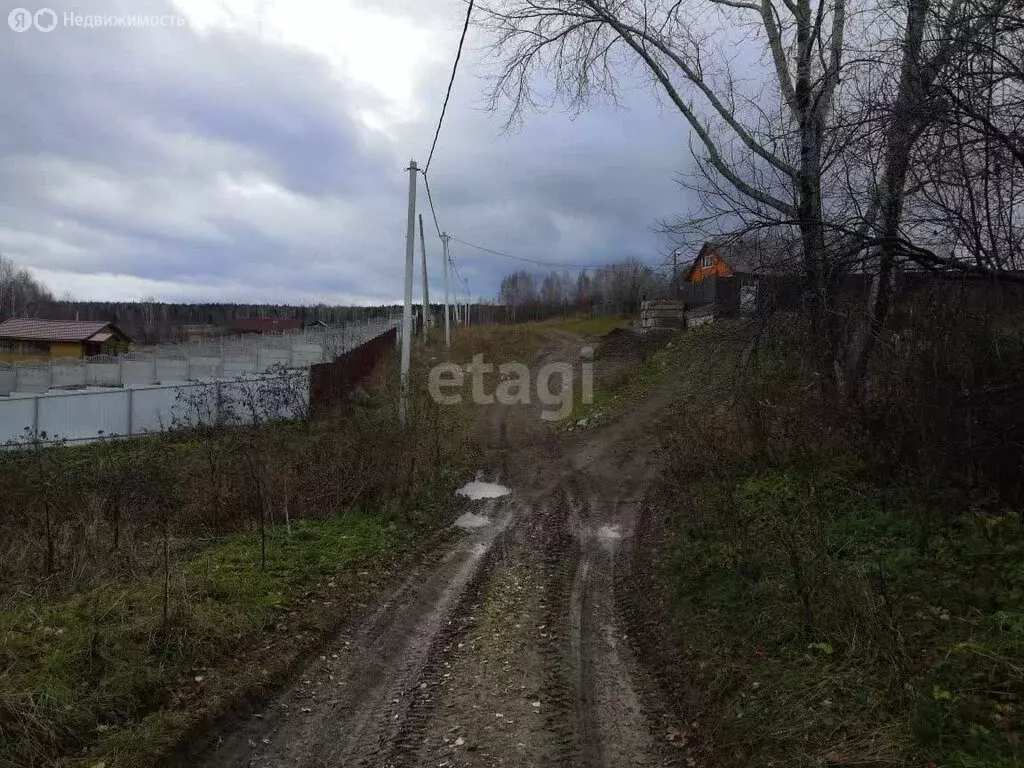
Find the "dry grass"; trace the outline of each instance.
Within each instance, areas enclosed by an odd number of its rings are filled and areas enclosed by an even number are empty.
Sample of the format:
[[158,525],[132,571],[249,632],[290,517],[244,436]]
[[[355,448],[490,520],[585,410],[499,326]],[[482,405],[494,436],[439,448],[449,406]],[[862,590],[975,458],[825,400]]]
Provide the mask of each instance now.
[[[448,520],[453,492],[475,463],[472,408],[441,408],[426,395],[427,350],[417,352],[408,433],[398,425],[395,361],[388,359],[350,408],[316,422],[189,429],[159,437],[70,448],[33,446],[0,457],[0,765],[48,765],[87,754],[112,766],[148,766],[196,726],[247,693],[266,689],[299,655],[380,588],[404,556],[429,544]],[[476,331],[455,336],[467,349],[476,346]]]
[[[880,356],[865,414],[839,413],[823,401],[795,324],[785,324],[714,336],[718,366],[687,372],[687,385],[664,435],[665,474],[658,500],[668,516],[668,538],[659,556],[661,575],[670,592],[675,636],[699,686],[707,722],[724,766],[848,766],[859,765],[1020,766],[1024,731],[1024,671],[1017,660],[1024,654],[1024,531],[1021,526],[1021,499],[1000,468],[1008,457],[988,458],[991,445],[1018,446],[1024,430],[987,415],[1002,412],[1000,382],[1015,369],[1017,359],[1003,351],[1001,362],[980,338],[1005,345],[1009,339],[984,335],[1021,324],[980,320],[972,330],[957,313],[930,313],[927,322],[902,328],[902,353]],[[970,444],[955,438],[967,415],[974,430]],[[958,421],[932,421],[939,411],[958,415]],[[969,380],[970,404],[959,386]]]

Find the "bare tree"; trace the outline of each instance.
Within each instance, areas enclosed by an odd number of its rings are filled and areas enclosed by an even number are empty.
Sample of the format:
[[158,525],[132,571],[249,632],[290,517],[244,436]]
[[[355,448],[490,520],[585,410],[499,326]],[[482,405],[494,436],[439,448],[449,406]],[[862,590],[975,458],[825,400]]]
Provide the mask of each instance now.
[[13,261],[0,254],[0,320],[16,317],[32,316],[37,314],[39,306],[44,302],[53,302],[53,294],[25,269],[19,269]]
[[[534,84],[543,78],[575,109],[582,109],[597,95],[616,95],[620,71],[643,71],[690,126],[696,169],[688,184],[699,191],[704,210],[684,226],[734,232],[767,228],[796,241],[804,309],[811,324],[813,346],[824,380],[840,402],[859,399],[870,354],[890,309],[893,269],[903,259],[942,265],[943,257],[906,227],[905,207],[916,148],[946,112],[951,98],[944,85],[967,51],[993,29],[993,20],[1009,7],[1007,0],[918,0],[850,5],[848,0],[701,0],[691,4],[662,0],[494,0],[480,22],[493,32],[500,67],[492,92],[492,106],[509,102],[513,121],[540,101]],[[852,310],[838,296],[849,271],[870,271],[876,275],[865,304]]]
[[983,32],[965,40],[959,55],[935,86],[943,105],[943,114],[922,141],[912,171],[916,193],[911,199],[910,221],[948,244],[955,259],[937,260],[923,253],[921,264],[935,270],[949,270],[1006,277],[1024,271],[1024,23],[1017,8],[1002,3],[991,6]]
[[[533,77],[546,74],[574,108],[583,108],[595,94],[616,94],[618,68],[638,64],[688,123],[698,145],[695,152],[702,167],[708,168],[726,198],[736,202],[734,210],[761,225],[795,225],[799,231],[808,310],[816,329],[824,330],[827,316],[826,228],[823,213],[822,182],[826,134],[843,59],[847,14],[846,0],[822,0],[815,9],[810,0],[762,0],[709,0],[697,5],[639,0],[509,0],[486,8],[483,23],[497,34],[496,48],[503,65],[491,96],[495,104],[509,99],[514,117],[535,103]],[[771,63],[765,74],[775,79],[763,91],[780,106],[765,108],[742,90],[735,65],[721,56],[724,33],[715,33],[715,27],[747,30],[761,44]],[[747,62],[756,72],[757,62]]]

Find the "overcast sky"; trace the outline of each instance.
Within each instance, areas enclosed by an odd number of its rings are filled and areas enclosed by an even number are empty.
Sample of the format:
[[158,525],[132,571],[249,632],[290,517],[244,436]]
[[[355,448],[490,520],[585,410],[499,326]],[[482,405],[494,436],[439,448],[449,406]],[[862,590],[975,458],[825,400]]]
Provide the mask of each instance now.
[[[3,119],[0,131],[0,251],[31,270],[59,295],[69,291],[75,298],[354,303],[395,302],[402,293],[408,159],[426,161],[466,8],[460,0],[87,0],[75,5],[52,1],[58,24],[51,32],[0,30]],[[472,30],[430,175],[441,226],[463,240],[534,259],[587,264],[634,256],[658,265],[666,241],[653,230],[657,220],[681,213],[689,202],[672,177],[690,166],[686,129],[679,115],[661,109],[649,89],[627,91],[622,110],[602,105],[575,119],[561,111],[529,115],[521,130],[503,133],[504,116],[486,112],[481,32]],[[501,276],[519,265],[454,243],[452,253],[474,296],[494,296]],[[66,27],[64,13],[83,15],[152,14],[181,16],[184,24],[144,29]],[[433,290],[440,291],[440,248],[421,191]],[[37,12],[39,3],[3,0],[4,19],[17,7]]]

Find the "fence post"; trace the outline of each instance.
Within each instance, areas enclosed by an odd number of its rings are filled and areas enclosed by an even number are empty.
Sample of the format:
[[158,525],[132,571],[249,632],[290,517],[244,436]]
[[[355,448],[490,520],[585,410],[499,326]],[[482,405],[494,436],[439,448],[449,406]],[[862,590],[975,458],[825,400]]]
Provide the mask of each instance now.
[[157,363],[157,357],[155,353],[152,356],[153,365],[152,363],[152,372],[151,383],[156,384],[158,380]]
[[34,441],[39,439],[39,393],[35,393],[33,397],[33,416],[32,433]]

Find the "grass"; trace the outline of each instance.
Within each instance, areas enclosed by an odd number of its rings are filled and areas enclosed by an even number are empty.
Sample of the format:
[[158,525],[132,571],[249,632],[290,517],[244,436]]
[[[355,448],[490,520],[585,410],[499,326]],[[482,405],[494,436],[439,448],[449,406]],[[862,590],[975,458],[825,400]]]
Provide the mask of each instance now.
[[[740,375],[737,354],[722,353],[711,371],[687,370],[681,395],[666,416],[662,438],[663,482],[657,501],[665,513],[664,541],[653,555],[666,600],[672,636],[699,699],[699,717],[723,768],[859,766],[914,766],[918,768],[1021,768],[1024,764],[1024,556],[1024,537],[1020,509],[983,482],[893,458],[887,440],[894,425],[880,435],[841,421],[816,399],[814,383],[800,363],[791,325],[776,344],[773,330],[761,339],[763,355],[756,373]],[[901,406],[911,410],[923,393],[902,394]]]
[[[29,512],[52,509],[61,526],[54,574],[40,574],[41,522],[7,507],[30,553],[0,573],[0,766],[82,765],[127,768],[152,765],[214,719],[252,698],[264,696],[339,624],[375,597],[399,565],[443,536],[452,492],[474,465],[477,410],[468,398],[460,408],[435,408],[426,396],[427,367],[445,356],[438,333],[429,346],[416,349],[410,417],[418,439],[395,445],[397,402],[393,365],[379,371],[383,382],[341,417],[307,425],[269,425],[254,449],[241,442],[245,431],[185,432],[167,437],[60,449],[22,457],[43,482],[47,504]],[[450,359],[465,361],[478,352],[490,360],[533,360],[541,333],[534,326],[456,328]],[[243,468],[244,449],[266,464],[272,522],[283,523],[282,500],[293,494],[291,533],[282,525],[268,525],[267,568],[261,570],[260,538],[254,531],[256,521]],[[121,546],[113,551],[104,477],[114,474],[126,489]],[[169,498],[169,565],[165,579],[157,500]],[[210,492],[219,471],[227,481],[224,516],[217,518]],[[225,470],[206,465],[210,455],[231,465]]]
[[596,337],[603,336],[615,329],[631,327],[634,321],[632,316],[616,316],[579,318],[568,320],[556,320],[543,323],[544,326],[562,331],[575,333],[585,336],[591,336]]
[[[670,376],[679,376],[684,366],[701,359],[701,349],[722,329],[709,326],[703,326],[687,331],[679,332],[666,337],[660,337],[658,346],[651,346],[648,351],[640,353],[637,359],[627,360],[623,366],[597,359],[594,365],[595,377],[593,400],[589,403],[576,401],[571,417],[564,423],[572,425],[584,418],[589,422],[613,416],[630,410],[653,394]],[[614,371],[609,375],[604,374],[608,367]]]
[[411,550],[422,531],[377,517],[353,515],[333,520],[298,522],[290,534],[278,526],[270,531],[267,570],[259,569],[259,538],[254,534],[241,534],[208,544],[194,557],[170,568],[167,621],[164,616],[164,579],[159,577],[130,585],[89,590],[60,603],[25,603],[0,615],[0,765],[50,765],[69,755],[88,755],[87,765],[99,760],[110,766],[147,766],[201,722],[208,708],[238,692],[268,684],[302,649],[311,647],[388,578],[393,567]]
[[[1024,734],[1024,537],[1018,516],[979,511],[970,521],[949,527],[924,527],[909,498],[895,503],[890,492],[840,472],[815,478],[792,473],[776,473],[703,486],[694,500],[713,514],[728,500],[744,510],[739,524],[758,527],[750,538],[732,536],[725,528],[677,526],[660,558],[661,574],[670,591],[677,640],[695,669],[724,766],[768,766],[936,765],[952,768],[1015,767],[1024,764],[1021,739]],[[817,559],[803,553],[805,574],[813,574],[810,624],[794,591],[794,574],[776,554],[793,530],[798,508],[822,522],[823,552]]]

